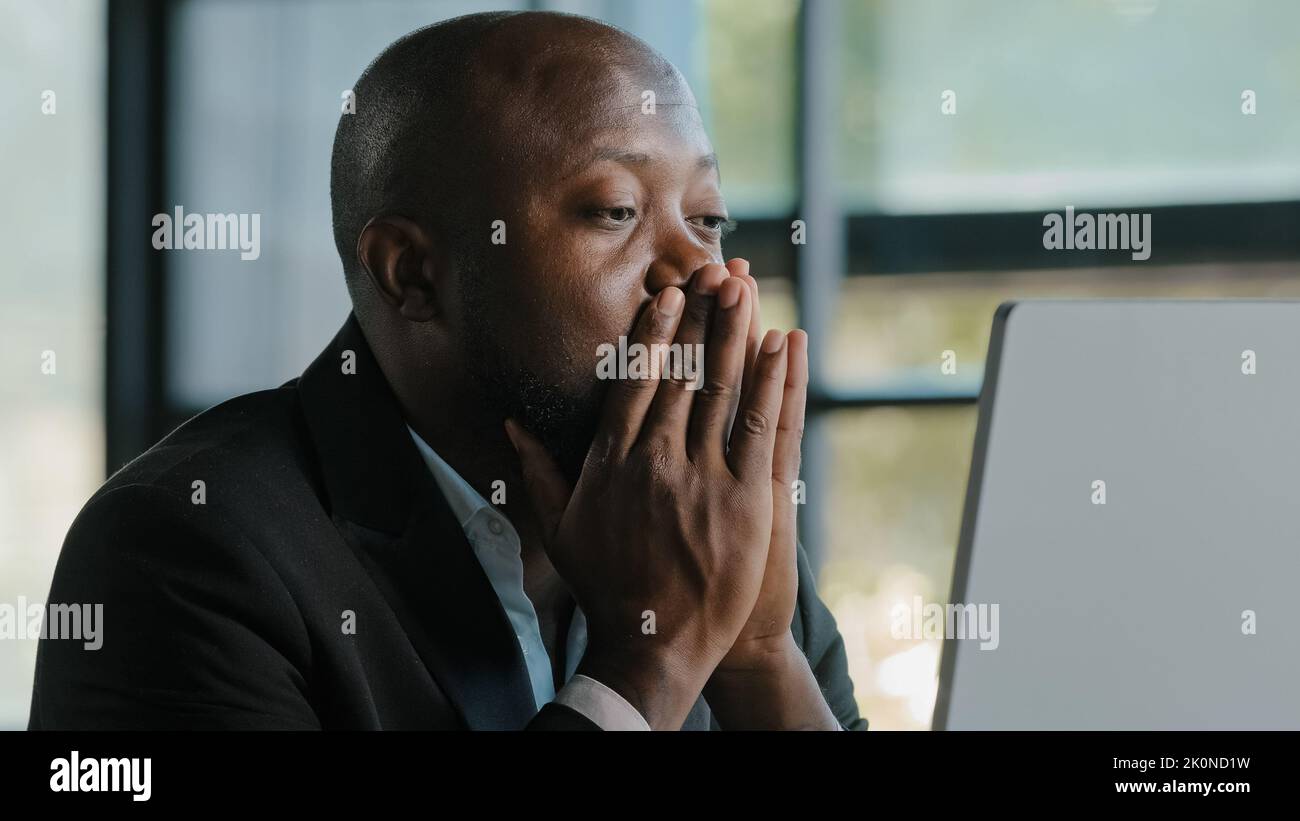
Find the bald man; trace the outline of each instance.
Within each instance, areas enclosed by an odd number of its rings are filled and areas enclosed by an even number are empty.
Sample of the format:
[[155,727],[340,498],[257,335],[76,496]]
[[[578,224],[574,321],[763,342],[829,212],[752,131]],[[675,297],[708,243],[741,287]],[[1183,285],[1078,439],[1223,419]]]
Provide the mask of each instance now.
[[[527,12],[470,15],[418,30],[385,49],[354,86],[356,112],[340,117],[332,159],[334,233],[354,310],[335,339],[300,378],[274,390],[237,397],[192,419],[111,478],[80,512],[62,549],[49,601],[104,603],[102,647],[41,640],[30,721],[31,728],[861,729],[842,642],[797,542],[791,486],[797,477],[807,378],[806,336],[798,331],[760,336],[758,287],[744,260],[723,261],[720,242],[729,224],[717,164],[693,96],[679,72],[644,43],[613,27],[578,16]],[[608,355],[667,350],[667,358],[602,368]]]

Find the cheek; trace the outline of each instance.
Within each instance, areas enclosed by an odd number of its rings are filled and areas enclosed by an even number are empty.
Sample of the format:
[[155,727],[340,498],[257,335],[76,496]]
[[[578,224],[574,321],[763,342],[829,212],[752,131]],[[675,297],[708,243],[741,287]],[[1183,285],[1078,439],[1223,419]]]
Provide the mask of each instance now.
[[536,370],[549,372],[559,380],[573,384],[594,380],[598,346],[630,333],[647,298],[640,269],[623,261],[613,261],[597,253],[577,252],[549,255],[547,264],[536,269],[536,276],[525,287],[531,292],[518,301],[528,314],[526,324],[532,326],[528,335],[534,342],[531,359]]
[[581,328],[597,331],[612,331],[614,336],[628,332],[638,306],[645,298],[644,272],[649,263],[643,264],[636,249],[600,237],[588,238],[579,233],[558,231],[554,235],[562,238],[539,250],[535,285],[545,292],[544,304],[557,315],[568,317]]
[[606,343],[615,343],[621,335],[630,335],[645,301],[639,281],[631,288],[622,278],[598,275],[571,290],[554,304],[548,324],[551,328],[553,346],[550,351],[552,368],[561,367],[566,373],[556,375],[573,384],[594,381],[599,346]]

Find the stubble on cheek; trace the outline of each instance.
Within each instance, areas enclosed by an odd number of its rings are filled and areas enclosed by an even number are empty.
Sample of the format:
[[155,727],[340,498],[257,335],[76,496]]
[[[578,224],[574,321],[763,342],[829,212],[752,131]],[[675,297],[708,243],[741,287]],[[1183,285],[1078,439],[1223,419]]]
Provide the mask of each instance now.
[[597,428],[606,386],[596,378],[597,341],[583,325],[593,320],[571,306],[524,301],[481,306],[475,330],[464,353],[466,362],[479,383],[491,413],[515,419],[542,441],[570,482],[576,482]]
[[518,277],[496,278],[480,269],[481,288],[471,288],[481,324],[472,343],[481,350],[466,352],[484,383],[489,403],[505,416],[514,417],[542,441],[570,482],[576,482],[596,432],[609,383],[596,378],[600,347],[630,333],[639,315],[640,277],[627,269],[623,251],[585,238],[580,227],[555,220],[555,203],[530,202],[525,208],[524,242],[509,249],[507,258],[495,260],[495,271],[528,272]]
[[[520,398],[525,402],[528,418],[553,454],[568,479],[576,482],[598,427],[610,383],[596,377],[603,344],[617,345],[619,336],[630,335],[641,310],[624,294],[597,293],[583,293],[581,303],[567,306],[562,314],[563,320],[554,322],[549,336],[539,340],[541,344],[532,350],[527,364],[518,371]],[[610,282],[592,278],[590,288],[610,288]]]
[[594,349],[590,352],[570,341],[554,340],[534,353],[528,364],[517,367],[513,375],[516,402],[524,425],[542,440],[568,479],[576,483],[598,425],[606,386],[595,378]]

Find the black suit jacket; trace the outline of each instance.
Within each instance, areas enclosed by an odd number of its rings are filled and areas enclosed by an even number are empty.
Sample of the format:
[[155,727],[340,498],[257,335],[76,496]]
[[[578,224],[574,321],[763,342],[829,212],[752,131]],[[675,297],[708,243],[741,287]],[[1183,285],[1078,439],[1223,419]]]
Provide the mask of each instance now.
[[[280,388],[234,398],[188,421],[109,479],[77,516],[58,559],[49,602],[103,604],[102,648],[88,652],[78,640],[40,641],[30,719],[30,728],[343,729],[596,729],[592,721],[554,703],[536,713],[522,653],[507,618],[461,529],[412,443],[395,399],[352,316],[304,375]],[[841,637],[827,608],[818,600],[806,559],[800,552],[798,606],[792,627],[837,717],[848,729],[866,728],[855,706]],[[702,697],[684,725],[692,729],[718,728]],[[344,351],[355,354],[355,375],[342,372]],[[343,632],[345,610],[355,615],[355,634]],[[193,502],[201,481],[206,503]]]

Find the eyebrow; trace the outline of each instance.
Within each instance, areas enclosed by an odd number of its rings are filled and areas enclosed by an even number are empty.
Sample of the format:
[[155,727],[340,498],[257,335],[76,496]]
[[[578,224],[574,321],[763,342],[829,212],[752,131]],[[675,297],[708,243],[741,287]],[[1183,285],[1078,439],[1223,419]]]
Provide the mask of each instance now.
[[[624,164],[645,164],[651,162],[651,156],[644,153],[627,151],[615,148],[601,148],[595,155],[594,160],[611,160]],[[698,170],[707,170],[716,169],[718,164],[716,152],[701,156],[696,163]]]
[[628,151],[622,149],[606,147],[598,150],[587,165],[600,161],[613,161],[625,165],[644,165],[653,161],[650,155],[645,153]]
[[[594,162],[603,161],[612,161],[625,165],[647,165],[654,159],[649,154],[610,147],[606,147],[597,150],[588,163],[583,166],[584,169]],[[720,174],[716,152],[712,152],[697,159],[696,164],[697,170],[705,171],[712,170]]]

